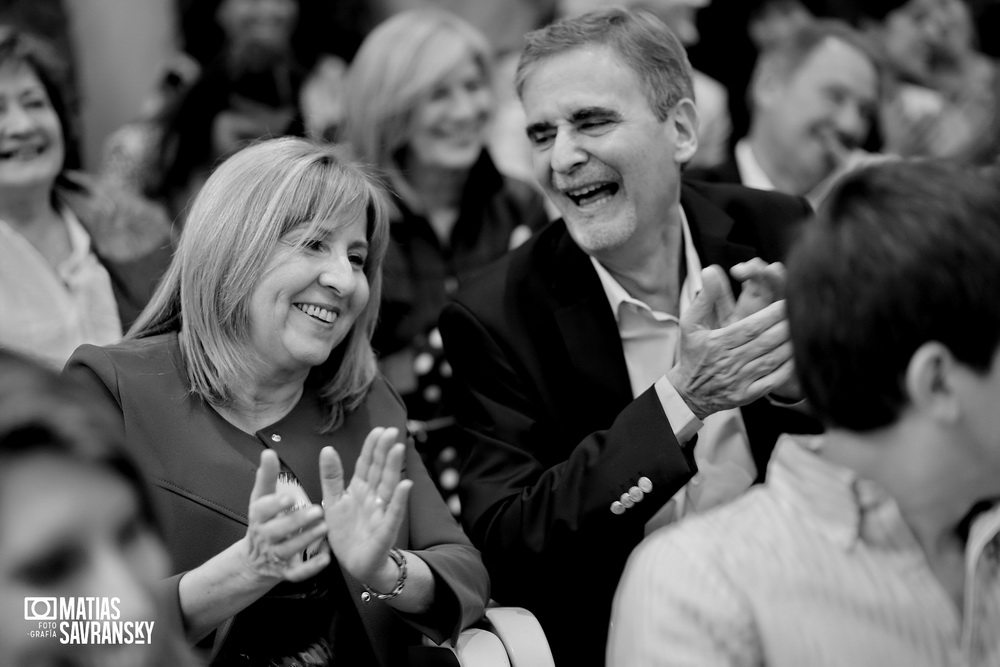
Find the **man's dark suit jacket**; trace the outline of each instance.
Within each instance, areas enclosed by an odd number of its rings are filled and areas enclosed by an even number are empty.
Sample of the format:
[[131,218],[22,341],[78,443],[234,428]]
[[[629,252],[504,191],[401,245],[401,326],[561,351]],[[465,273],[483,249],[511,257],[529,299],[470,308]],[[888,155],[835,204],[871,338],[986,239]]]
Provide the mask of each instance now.
[[[457,383],[457,416],[469,439],[468,460],[460,478],[463,520],[468,534],[483,553],[493,584],[493,598],[502,604],[525,606],[537,615],[548,637],[558,665],[602,665],[612,598],[627,557],[644,536],[644,525],[696,472],[691,456],[678,444],[653,387],[633,400],[617,324],[590,258],[573,242],[562,221],[556,221],[472,282],[442,314],[441,329]],[[811,213],[804,200],[731,185],[684,184],[681,199],[702,264],[727,267],[758,255],[768,262],[782,259],[800,223]],[[742,410],[757,468],[762,475],[779,431],[815,430],[813,421],[760,400]],[[610,505],[642,477],[648,478],[654,487],[639,504],[617,516]]]
[[730,153],[725,161],[717,165],[711,167],[693,168],[685,171],[685,178],[695,181],[702,181],[712,183],[723,183],[742,184],[742,178],[734,154]]

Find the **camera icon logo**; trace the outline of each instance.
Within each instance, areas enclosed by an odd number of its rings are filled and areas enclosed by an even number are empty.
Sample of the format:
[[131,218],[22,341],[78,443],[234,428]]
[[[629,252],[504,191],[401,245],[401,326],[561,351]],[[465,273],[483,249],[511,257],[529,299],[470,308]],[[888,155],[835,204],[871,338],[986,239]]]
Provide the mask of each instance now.
[[56,597],[25,597],[24,602],[24,619],[30,621],[50,621],[57,620],[58,605]]

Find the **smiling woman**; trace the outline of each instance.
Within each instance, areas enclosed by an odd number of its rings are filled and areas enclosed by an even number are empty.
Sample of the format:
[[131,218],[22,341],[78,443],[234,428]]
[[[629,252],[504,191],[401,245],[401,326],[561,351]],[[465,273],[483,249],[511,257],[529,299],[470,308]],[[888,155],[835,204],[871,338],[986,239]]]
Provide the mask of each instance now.
[[79,348],[65,372],[84,381],[118,413],[132,448],[156,483],[156,497],[168,517],[167,542],[178,570],[170,584],[190,632],[218,665],[246,659],[251,664],[406,664],[407,647],[425,634],[439,643],[482,616],[488,585],[481,559],[447,510],[405,434],[406,413],[399,398],[378,375],[370,341],[378,313],[382,262],[388,240],[388,203],[371,175],[330,147],[290,138],[261,142],[234,155],[212,174],[193,205],[175,258],[153,300],[121,345]]
[[0,25],[0,314],[0,346],[15,349],[60,368],[74,349],[82,343],[102,344],[117,341],[148,300],[171,255],[169,222],[150,204],[65,167],[71,130],[63,97],[64,69],[51,48],[43,42]]

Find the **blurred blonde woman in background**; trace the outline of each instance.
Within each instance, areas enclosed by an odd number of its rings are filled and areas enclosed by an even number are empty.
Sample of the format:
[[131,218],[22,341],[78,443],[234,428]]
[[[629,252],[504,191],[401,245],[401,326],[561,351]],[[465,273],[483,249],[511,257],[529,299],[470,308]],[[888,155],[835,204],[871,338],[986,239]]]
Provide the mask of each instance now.
[[345,93],[346,113],[342,136],[360,159],[383,169],[396,196],[390,231],[391,241],[385,265],[382,311],[373,344],[379,354],[383,371],[405,399],[412,426],[429,461],[445,450],[445,460],[453,456],[447,385],[451,370],[445,365],[436,320],[449,295],[474,273],[530,236],[547,221],[541,196],[527,184],[499,174],[485,146],[495,104],[490,47],[483,36],[464,20],[440,10],[423,9],[399,13],[377,26],[363,42],[349,70]]

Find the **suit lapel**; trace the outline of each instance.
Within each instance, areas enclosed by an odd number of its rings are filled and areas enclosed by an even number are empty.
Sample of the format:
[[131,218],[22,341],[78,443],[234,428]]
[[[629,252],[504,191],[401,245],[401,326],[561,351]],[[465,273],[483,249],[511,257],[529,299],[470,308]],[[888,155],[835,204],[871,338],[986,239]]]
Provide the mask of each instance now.
[[556,244],[555,260],[551,265],[552,292],[556,302],[553,314],[570,362],[570,370],[576,381],[563,381],[563,385],[573,396],[573,403],[600,412],[609,411],[615,414],[633,398],[617,324],[602,286],[589,258],[572,240],[566,231]]
[[[617,324],[599,279],[587,255],[576,245],[563,226],[561,234],[554,240],[551,258],[535,257],[534,261],[547,267],[547,286],[554,298],[552,313],[569,362],[559,386],[563,387],[571,404],[577,406],[578,414],[589,414],[599,421],[607,421],[608,414],[613,418],[633,397]],[[757,253],[753,247],[728,240],[735,221],[716,205],[694,190],[685,186],[682,190],[682,203],[692,231],[692,238],[703,265],[718,264],[727,269],[737,263],[753,258]],[[734,293],[738,293],[739,284],[733,283]]]
[[[689,222],[693,241],[703,267],[718,264],[727,270],[735,264],[751,259],[759,253],[751,246],[729,240],[735,221],[724,211],[695,190],[685,185],[682,189],[681,203]],[[734,294],[738,294],[739,284],[731,280]]]

